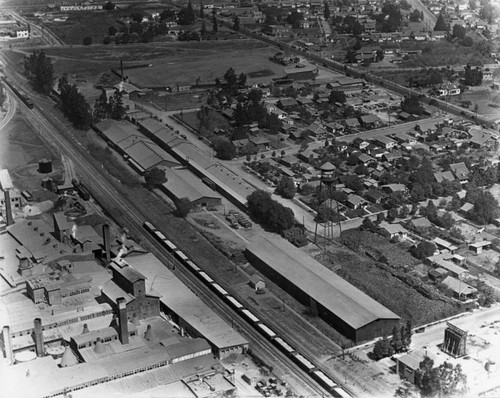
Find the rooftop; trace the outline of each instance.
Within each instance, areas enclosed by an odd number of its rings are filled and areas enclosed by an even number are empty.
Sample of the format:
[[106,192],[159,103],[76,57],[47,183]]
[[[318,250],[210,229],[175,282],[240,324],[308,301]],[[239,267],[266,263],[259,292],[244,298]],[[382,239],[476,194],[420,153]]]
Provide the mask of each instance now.
[[247,250],[251,252],[297,286],[322,305],[354,328],[357,329],[379,319],[398,319],[400,317],[331,271],[299,249],[282,239],[269,239],[261,237],[247,246]]

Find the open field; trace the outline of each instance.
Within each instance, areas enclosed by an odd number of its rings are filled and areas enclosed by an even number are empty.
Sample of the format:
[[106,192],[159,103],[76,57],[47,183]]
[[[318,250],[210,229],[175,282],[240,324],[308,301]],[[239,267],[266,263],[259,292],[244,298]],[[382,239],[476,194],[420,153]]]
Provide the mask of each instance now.
[[176,82],[188,82],[194,85],[197,78],[201,79],[201,83],[214,81],[217,77],[221,78],[229,67],[233,67],[237,74],[244,73],[249,74],[248,82],[252,84],[283,76],[283,66],[269,61],[269,57],[276,53],[275,49],[259,42],[251,40],[239,40],[235,41],[181,42],[163,44],[157,43],[101,46],[78,46],[62,48],[53,48],[45,50],[54,62],[56,75],[65,72],[96,80],[99,74],[114,68],[119,68],[122,59],[125,66],[147,62],[154,64],[149,68],[125,70],[131,82],[141,87],[163,87]]
[[[42,178],[51,177],[62,174],[62,166],[58,154],[54,154],[45,144],[26,122],[22,118],[21,114],[18,112],[14,117],[0,133],[0,168],[8,168],[16,188],[25,189],[32,191],[40,189]],[[53,159],[53,172],[49,174],[42,174],[38,173],[38,161],[45,158]]]
[[469,63],[472,65],[481,65],[495,62],[490,55],[482,51],[482,44],[476,44],[472,47],[468,47],[442,40],[443,41],[429,43],[427,42],[415,42],[410,46],[402,46],[402,51],[418,49],[422,50],[421,55],[411,55],[407,61],[403,61],[401,67],[431,67],[442,66],[465,65]]

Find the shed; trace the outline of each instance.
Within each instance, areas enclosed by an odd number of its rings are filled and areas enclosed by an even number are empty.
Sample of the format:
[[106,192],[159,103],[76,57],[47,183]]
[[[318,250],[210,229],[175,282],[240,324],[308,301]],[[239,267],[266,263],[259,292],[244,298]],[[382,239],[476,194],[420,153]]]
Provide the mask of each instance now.
[[264,281],[259,277],[255,275],[253,275],[249,280],[249,285],[257,291],[262,290],[266,289],[266,285]]

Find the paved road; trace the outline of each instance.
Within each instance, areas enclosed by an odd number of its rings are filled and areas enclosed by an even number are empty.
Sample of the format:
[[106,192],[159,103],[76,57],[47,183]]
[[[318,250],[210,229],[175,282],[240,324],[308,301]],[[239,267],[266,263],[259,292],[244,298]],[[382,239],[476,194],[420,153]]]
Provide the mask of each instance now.
[[[450,321],[451,323],[460,328],[467,331],[476,329],[486,324],[500,320],[500,306],[497,305],[489,309],[475,312],[471,314]],[[446,328],[446,321],[433,326],[427,327],[424,333],[414,334],[412,337],[412,341],[411,348],[430,346],[435,346],[443,342],[444,336],[444,331]]]
[[424,19],[423,21],[427,28],[427,30],[434,30],[435,25],[437,21],[437,17],[423,4],[421,0],[411,0],[409,1],[413,8],[423,12],[424,14]]

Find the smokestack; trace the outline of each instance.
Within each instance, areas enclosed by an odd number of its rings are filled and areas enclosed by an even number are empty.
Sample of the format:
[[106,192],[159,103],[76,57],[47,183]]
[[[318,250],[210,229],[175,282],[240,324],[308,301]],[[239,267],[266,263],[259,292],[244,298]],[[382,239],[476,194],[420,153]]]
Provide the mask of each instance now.
[[9,365],[14,363],[14,358],[13,354],[11,337],[10,330],[9,326],[4,326],[2,330],[2,335],[4,347],[4,353],[5,357],[7,360]]
[[117,299],[118,309],[118,314],[119,326],[118,324],[119,332],[119,337],[122,344],[128,344],[129,342],[128,320],[127,313],[126,302],[124,298],[121,297]]
[[121,77],[122,83],[124,80],[124,75],[123,64],[123,60],[120,60]]
[[110,233],[110,227],[108,224],[104,224],[102,228],[103,230],[103,240],[105,252],[105,259],[107,263],[109,263],[111,259],[111,251],[110,244],[111,246]]
[[147,329],[144,336],[147,341],[153,341],[155,339],[155,335],[150,324],[148,324],[147,327]]
[[45,355],[44,345],[44,341],[42,327],[42,320],[39,318],[35,318],[34,321],[34,333],[35,347],[36,353],[38,357],[41,357]]
[[8,227],[14,223],[13,219],[11,203],[10,196],[10,191],[8,190],[4,190],[4,196],[6,215],[6,221]]

